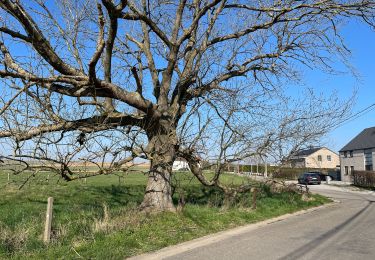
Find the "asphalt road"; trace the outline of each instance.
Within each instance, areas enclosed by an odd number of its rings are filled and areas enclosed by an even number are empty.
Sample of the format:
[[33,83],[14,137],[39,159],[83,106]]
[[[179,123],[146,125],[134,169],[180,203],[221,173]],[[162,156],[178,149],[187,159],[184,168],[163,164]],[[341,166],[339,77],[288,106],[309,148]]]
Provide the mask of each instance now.
[[190,250],[178,253],[165,259],[250,259],[357,259],[375,259],[375,194],[346,191],[341,188],[322,186],[313,186],[311,190],[330,197],[340,202],[327,207],[301,215],[295,216],[257,228],[248,232],[232,236],[223,240]]

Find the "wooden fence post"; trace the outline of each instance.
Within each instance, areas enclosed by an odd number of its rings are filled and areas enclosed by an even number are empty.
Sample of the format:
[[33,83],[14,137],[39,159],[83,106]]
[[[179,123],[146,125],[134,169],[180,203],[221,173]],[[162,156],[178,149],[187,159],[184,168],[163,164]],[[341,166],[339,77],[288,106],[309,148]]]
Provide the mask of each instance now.
[[53,197],[49,197],[48,200],[46,216],[45,226],[44,235],[43,239],[45,243],[49,243],[50,241],[51,234],[52,216],[53,201]]

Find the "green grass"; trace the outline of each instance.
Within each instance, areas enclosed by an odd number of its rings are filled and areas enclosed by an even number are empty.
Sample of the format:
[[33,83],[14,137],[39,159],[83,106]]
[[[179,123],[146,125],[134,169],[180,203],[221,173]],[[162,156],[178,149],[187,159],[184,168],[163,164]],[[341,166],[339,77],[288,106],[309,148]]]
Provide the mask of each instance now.
[[[301,200],[299,195],[289,193],[273,194],[265,187],[257,194],[257,210],[250,210],[252,194],[248,193],[240,196],[232,207],[223,207],[223,194],[218,190],[201,186],[190,173],[180,173],[175,176],[175,203],[183,195],[187,203],[182,212],[147,215],[138,212],[137,207],[142,200],[146,179],[145,174],[130,174],[121,178],[114,176],[100,176],[82,181],[66,183],[50,175],[50,180],[46,182],[46,173],[35,176],[21,190],[17,189],[27,176],[11,176],[11,183],[7,185],[7,175],[0,172],[0,258],[5,259],[70,259],[74,258],[117,259],[155,250],[215,232],[281,215],[325,203],[327,199],[316,195],[313,200],[306,202]],[[47,246],[43,244],[42,239],[47,198],[54,197],[53,218],[53,234],[51,243]],[[227,175],[221,180],[231,185],[237,185],[247,180],[237,176]]]

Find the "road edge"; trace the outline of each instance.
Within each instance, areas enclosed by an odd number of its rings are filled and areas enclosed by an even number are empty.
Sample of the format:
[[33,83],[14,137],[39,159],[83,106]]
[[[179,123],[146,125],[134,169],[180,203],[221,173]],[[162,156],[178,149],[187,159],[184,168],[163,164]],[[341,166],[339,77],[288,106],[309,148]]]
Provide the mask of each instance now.
[[337,200],[333,200],[332,202],[322,205],[315,207],[302,210],[291,213],[286,214],[276,217],[258,222],[237,227],[232,229],[226,230],[211,234],[191,240],[174,245],[163,248],[152,252],[134,256],[126,259],[133,260],[146,260],[162,259],[168,257],[200,247],[212,244],[213,243],[218,242],[235,235],[239,235],[265,226],[277,222],[282,221],[288,218],[305,214],[312,212],[335,205],[336,204],[341,202]]

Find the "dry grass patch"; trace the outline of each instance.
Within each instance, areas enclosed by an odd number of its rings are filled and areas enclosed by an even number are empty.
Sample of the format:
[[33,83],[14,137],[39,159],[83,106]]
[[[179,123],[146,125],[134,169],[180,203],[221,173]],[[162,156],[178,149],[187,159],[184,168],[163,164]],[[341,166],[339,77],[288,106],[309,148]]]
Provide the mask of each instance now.
[[12,230],[0,222],[0,244],[2,244],[6,251],[9,252],[21,251],[25,246],[26,242],[29,238],[31,232],[30,232],[32,228],[31,226],[27,226],[25,225],[19,226],[14,230]]

